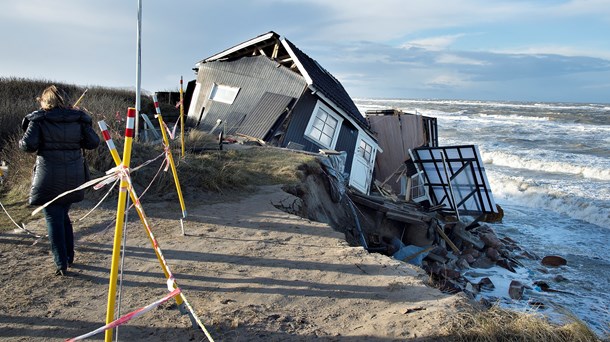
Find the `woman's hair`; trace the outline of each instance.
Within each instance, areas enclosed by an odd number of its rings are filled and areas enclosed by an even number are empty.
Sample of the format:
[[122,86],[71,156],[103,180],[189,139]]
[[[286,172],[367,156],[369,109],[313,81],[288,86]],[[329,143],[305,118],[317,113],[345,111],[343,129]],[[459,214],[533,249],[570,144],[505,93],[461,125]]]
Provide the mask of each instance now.
[[44,110],[50,110],[56,108],[63,108],[67,107],[66,101],[67,99],[66,93],[61,89],[54,85],[52,85],[44,89],[40,97],[36,98],[40,103],[41,108]]

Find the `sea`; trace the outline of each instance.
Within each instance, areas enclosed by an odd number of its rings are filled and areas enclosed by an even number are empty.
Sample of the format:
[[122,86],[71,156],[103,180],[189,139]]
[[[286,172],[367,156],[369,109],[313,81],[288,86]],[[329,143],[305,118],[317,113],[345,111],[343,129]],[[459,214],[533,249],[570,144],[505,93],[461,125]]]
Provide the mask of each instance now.
[[[477,101],[449,100],[356,99],[355,103],[363,114],[366,110],[396,108],[405,112],[437,118],[439,146],[478,145],[495,201],[505,210],[502,223],[491,225],[499,236],[512,238],[523,248],[539,258],[534,260],[520,259],[523,265],[513,273],[499,267],[485,270],[469,270],[463,274],[474,282],[488,276],[495,285],[494,289],[480,294],[512,309],[539,313],[558,323],[574,317],[585,322],[601,337],[610,337],[610,104]],[[523,300],[512,300],[508,294],[508,285],[514,279],[527,286]],[[567,259],[567,265],[558,267],[546,267],[541,264],[541,257],[555,255]],[[546,292],[540,282],[549,286]]]

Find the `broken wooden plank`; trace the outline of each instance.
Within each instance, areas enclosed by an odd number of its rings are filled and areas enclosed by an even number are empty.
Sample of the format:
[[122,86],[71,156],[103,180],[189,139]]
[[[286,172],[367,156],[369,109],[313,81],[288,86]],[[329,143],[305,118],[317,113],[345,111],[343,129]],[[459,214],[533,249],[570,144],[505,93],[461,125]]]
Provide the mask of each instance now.
[[381,204],[371,201],[368,199],[361,197],[355,196],[351,196],[353,197],[350,197],[353,202],[363,205],[374,210],[380,211],[383,212],[387,212],[387,209]]
[[403,215],[415,218],[417,218],[419,221],[427,223],[431,221],[433,219],[429,216],[423,215],[422,216],[420,212],[412,210],[405,209],[401,209],[396,207],[392,207],[385,205],[383,207],[387,208],[386,212],[391,212],[399,215]]
[[386,202],[382,198],[374,196],[366,195],[356,192],[352,192],[349,194],[351,198],[353,196],[363,198],[382,205]]
[[401,222],[416,224],[420,224],[425,223],[420,217],[409,215],[405,213],[401,213],[393,211],[388,211],[386,214],[386,218]]
[[276,41],[272,54],[272,58],[275,59],[277,59],[279,48],[279,41]]
[[457,247],[450,239],[445,233],[439,226],[437,223],[435,226],[436,231],[441,235],[441,236],[449,245],[456,255],[458,255],[461,253],[459,249]]
[[401,261],[406,262],[407,262],[413,259],[419,255],[430,251],[436,247],[437,246],[431,246],[427,248],[419,251],[402,259]]

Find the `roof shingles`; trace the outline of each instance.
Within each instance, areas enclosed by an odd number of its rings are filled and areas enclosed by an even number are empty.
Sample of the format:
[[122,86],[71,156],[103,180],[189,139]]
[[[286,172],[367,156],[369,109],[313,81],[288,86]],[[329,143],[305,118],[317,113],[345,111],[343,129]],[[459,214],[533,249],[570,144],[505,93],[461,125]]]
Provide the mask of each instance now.
[[354,119],[356,120],[368,129],[369,125],[358,109],[347,92],[338,80],[322,67],[317,62],[295,46],[293,43],[286,39],[284,40],[290,47],[313,82],[313,86],[321,92]]

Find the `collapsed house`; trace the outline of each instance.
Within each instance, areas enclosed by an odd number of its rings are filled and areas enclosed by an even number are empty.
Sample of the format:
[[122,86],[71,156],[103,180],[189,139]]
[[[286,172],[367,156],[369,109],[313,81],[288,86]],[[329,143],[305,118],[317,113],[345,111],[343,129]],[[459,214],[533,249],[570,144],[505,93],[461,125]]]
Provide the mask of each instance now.
[[185,100],[188,104],[188,124],[211,134],[221,129],[228,135],[237,135],[256,140],[262,144],[314,152],[327,151],[345,151],[347,155],[344,172],[348,175],[348,185],[363,193],[368,194],[379,145],[368,124],[340,82],[319,64],[288,40],[271,31],[234,46],[198,62],[195,68],[197,79],[188,84]]
[[[498,213],[476,146],[439,147],[436,118],[394,110],[368,111],[366,120],[338,80],[291,42],[274,32],[268,32],[227,49],[198,62],[195,68],[197,79],[188,83],[185,99],[188,124],[205,132],[241,136],[261,144],[330,155],[320,159],[323,170],[305,165],[301,171],[302,183],[286,187],[286,191],[299,198],[291,204],[279,203],[278,208],[327,224],[344,233],[347,241],[371,251],[392,255],[397,259],[421,265],[432,274],[445,278],[456,290],[483,285],[459,281],[461,269],[498,263],[512,271],[516,247],[500,242],[489,227],[477,224],[484,215]],[[368,195],[374,179],[390,186],[394,192],[403,195],[398,198]],[[460,213],[480,216],[469,224],[458,221]],[[345,152],[338,157],[333,154],[339,151]]]

